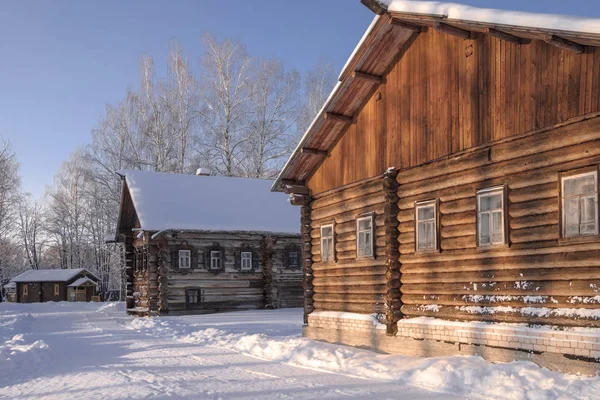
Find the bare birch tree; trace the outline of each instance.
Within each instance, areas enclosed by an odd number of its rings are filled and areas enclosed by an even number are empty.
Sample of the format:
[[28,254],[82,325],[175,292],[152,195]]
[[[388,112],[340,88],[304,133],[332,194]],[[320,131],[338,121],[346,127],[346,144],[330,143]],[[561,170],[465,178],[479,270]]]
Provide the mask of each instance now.
[[251,98],[253,86],[250,77],[251,58],[247,54],[245,48],[241,44],[230,41],[217,42],[211,35],[203,37],[206,52],[202,59],[203,72],[200,91],[203,104],[199,111],[204,130],[205,139],[201,141],[200,155],[219,175],[232,176],[239,174],[241,165],[245,160],[244,145],[248,140],[250,135],[247,128],[249,109],[248,104]]
[[39,269],[42,265],[42,258],[45,242],[44,237],[43,214],[43,209],[41,203],[32,199],[30,195],[22,197],[19,205],[17,226],[19,235],[27,265],[31,269]]
[[299,115],[298,124],[299,133],[302,134],[306,131],[317,114],[325,102],[329,94],[336,82],[336,77],[333,63],[322,58],[317,61],[315,66],[309,71],[304,78],[304,94],[303,92],[304,103]]

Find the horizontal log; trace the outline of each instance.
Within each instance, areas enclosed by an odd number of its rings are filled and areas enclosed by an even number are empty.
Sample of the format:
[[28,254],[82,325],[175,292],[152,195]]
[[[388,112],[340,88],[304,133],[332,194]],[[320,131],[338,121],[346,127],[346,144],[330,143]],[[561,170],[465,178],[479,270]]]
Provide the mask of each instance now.
[[[585,251],[596,251],[600,250],[600,241],[591,243],[567,245],[558,247],[554,246],[550,247],[518,249],[513,246],[511,248],[473,249],[466,251],[450,251],[441,253],[435,257],[435,261],[441,262],[445,262],[461,260],[484,259],[491,259],[503,257],[519,257],[529,255],[537,255],[552,254]],[[431,262],[431,257],[418,253],[413,256],[407,256],[401,259],[402,264],[407,264],[427,262]]]
[[474,211],[470,211],[446,215],[442,214],[440,218],[440,222],[443,227],[447,227],[457,225],[464,225],[468,224],[475,225],[476,223],[476,212]]
[[553,182],[548,183],[544,183],[539,185],[534,185],[526,187],[513,189],[511,188],[508,193],[510,202],[515,203],[552,198],[558,198],[558,192],[557,183]]
[[315,262],[312,266],[312,268],[315,272],[321,270],[330,270],[334,271],[339,269],[342,270],[347,270],[355,268],[362,268],[374,266],[385,266],[386,262],[384,258],[378,258],[374,259],[368,259],[352,260],[343,262],[333,263],[325,263]]
[[411,273],[404,271],[401,280],[403,284],[437,283],[474,282],[478,283],[501,282],[534,281],[560,281],[583,280],[600,280],[600,268],[595,267],[565,268],[534,268],[510,270],[504,270],[500,269],[496,270],[456,272],[451,272],[441,273],[437,272],[429,273]]
[[382,191],[382,177],[377,177],[375,178],[370,178],[358,183],[338,188],[334,190],[319,194],[314,196],[313,202],[311,206],[313,210],[315,210],[334,204],[346,201],[373,193]]
[[[461,306],[488,306],[535,307],[558,308],[576,308],[595,309],[600,307],[597,297],[557,296],[504,296],[499,294],[482,296],[474,295],[432,295],[428,296],[414,295],[402,295],[402,303],[409,305],[428,305],[433,304],[452,307]],[[588,302],[583,302],[583,299]]]
[[471,197],[458,200],[443,202],[440,205],[440,212],[443,214],[457,213],[470,211],[474,211],[476,208],[476,198],[474,192],[472,197]]
[[521,217],[513,217],[509,219],[510,228],[514,230],[535,227],[545,225],[558,225],[559,217],[558,212],[552,212],[540,214]]
[[[514,295],[539,295],[562,296],[594,296],[598,294],[596,288],[600,287],[600,280],[575,280],[571,281],[538,281],[526,283],[508,282],[498,282],[494,285],[488,284],[484,286],[480,283],[465,282],[445,283],[411,284],[402,285],[402,292],[406,294],[418,294],[422,295],[441,294],[459,294],[463,295],[476,294],[487,295],[491,294]],[[477,284],[477,290],[474,289]]]
[[315,278],[337,277],[352,276],[384,276],[386,272],[386,265],[376,265],[374,266],[363,267],[345,268],[339,268],[323,270],[315,270],[313,274]]
[[527,227],[529,228],[511,230],[510,235],[510,239],[512,243],[521,243],[528,242],[549,240],[558,239],[560,235],[558,224],[553,224],[551,225],[546,225],[534,227]]
[[456,250],[463,249],[476,248],[477,246],[476,235],[470,235],[468,236],[463,236],[443,239],[440,243],[441,250]]
[[600,320],[594,320],[576,319],[564,317],[551,317],[547,318],[541,317],[536,317],[528,315],[523,315],[519,313],[497,313],[489,315],[474,314],[458,311],[452,307],[442,307],[438,312],[424,311],[421,307],[412,305],[404,305],[401,310],[403,314],[410,317],[423,316],[450,320],[471,321],[481,321],[510,323],[545,324],[561,326],[600,327]]
[[382,215],[384,211],[384,203],[369,206],[339,214],[334,217],[319,219],[313,219],[311,222],[311,227],[316,228],[324,224],[330,223],[335,219],[336,224],[339,224],[352,221],[355,221],[358,215],[374,212],[378,215]]
[[343,286],[323,286],[315,287],[314,290],[315,294],[319,293],[326,294],[379,294],[383,293],[387,290],[387,286],[382,284],[377,285],[365,285]]
[[385,304],[373,304],[369,305],[346,303],[327,303],[315,302],[314,306],[316,311],[338,311],[358,313],[379,313],[385,310]]
[[382,303],[386,300],[384,294],[315,294],[313,298],[315,302],[327,302],[352,303],[365,304]]
[[600,267],[600,251],[580,251],[576,252],[541,254],[537,254],[531,255],[499,257],[479,259],[460,259],[449,261],[443,260],[437,263],[436,259],[425,262],[413,264],[403,263],[401,268],[402,272],[426,273],[433,272],[439,273],[450,272],[473,271],[496,271],[511,270],[529,268],[557,268]]
[[513,204],[510,205],[509,210],[510,218],[529,216],[557,212],[559,207],[559,202],[558,198],[551,199],[537,200]]
[[472,223],[467,224],[462,224],[446,226],[441,226],[441,235],[442,239],[455,238],[465,236],[476,236],[476,224]]
[[371,285],[386,284],[387,278],[383,275],[377,275],[373,276],[352,276],[330,277],[315,277],[313,281],[313,285],[315,286],[315,292],[317,292],[317,288],[323,286],[352,286]]
[[375,205],[383,204],[385,200],[381,191],[376,193],[366,194],[360,197],[317,209],[313,210],[311,216],[312,220],[326,219],[331,218],[337,215],[351,211],[356,210]]
[[[356,219],[341,223],[336,222],[335,227],[335,232],[337,236],[350,232],[356,232]],[[385,222],[385,216],[380,214],[381,215],[376,215],[375,220],[375,226],[379,227],[383,227]],[[317,228],[312,229],[310,234],[312,238],[320,238],[320,226],[315,227]]]

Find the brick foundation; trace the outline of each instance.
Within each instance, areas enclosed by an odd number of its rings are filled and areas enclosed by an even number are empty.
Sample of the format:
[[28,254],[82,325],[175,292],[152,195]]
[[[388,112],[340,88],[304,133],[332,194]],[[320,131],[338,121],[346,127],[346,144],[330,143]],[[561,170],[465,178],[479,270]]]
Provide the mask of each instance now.
[[408,320],[399,322],[397,335],[388,337],[385,333],[385,326],[376,324],[373,320],[345,318],[309,314],[308,325],[303,328],[303,335],[314,339],[366,348],[387,353],[418,356],[479,355],[492,362],[508,362],[518,360],[526,360],[531,361],[543,367],[568,373],[579,373],[587,375],[600,375],[600,335],[592,333],[548,330],[539,330],[523,327],[513,327],[508,325],[456,323],[437,320],[431,324],[412,323]]

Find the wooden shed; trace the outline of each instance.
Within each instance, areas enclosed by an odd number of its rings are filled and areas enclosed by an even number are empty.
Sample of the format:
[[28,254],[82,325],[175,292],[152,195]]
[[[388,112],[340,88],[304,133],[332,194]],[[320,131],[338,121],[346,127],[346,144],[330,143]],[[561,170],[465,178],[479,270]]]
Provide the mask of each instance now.
[[[340,74],[339,81],[274,184],[273,190],[289,192],[293,204],[300,206],[305,269],[305,336],[408,354],[432,355],[461,353],[483,354],[494,359],[526,358],[557,369],[558,363],[599,358],[600,346],[594,336],[574,338],[560,330],[566,327],[600,327],[600,243],[598,213],[598,173],[600,150],[600,20],[489,10],[436,2],[362,0],[377,15]],[[544,336],[533,331],[496,334],[493,327],[480,322],[560,326]],[[359,329],[341,312],[372,315],[387,328],[382,332],[369,323]]]
[[14,301],[21,303],[33,303],[53,301],[70,301],[91,302],[94,295],[96,297],[99,278],[86,269],[81,268],[79,269],[52,269],[30,270],[26,271],[12,279],[10,283],[14,283]]
[[127,313],[138,315],[177,313],[202,313],[233,310],[292,307],[301,307],[303,303],[302,282],[302,263],[297,209],[290,207],[285,195],[269,192],[272,181],[266,180],[210,176],[202,174],[198,176],[140,171],[122,171],[123,185],[117,239],[126,245]]

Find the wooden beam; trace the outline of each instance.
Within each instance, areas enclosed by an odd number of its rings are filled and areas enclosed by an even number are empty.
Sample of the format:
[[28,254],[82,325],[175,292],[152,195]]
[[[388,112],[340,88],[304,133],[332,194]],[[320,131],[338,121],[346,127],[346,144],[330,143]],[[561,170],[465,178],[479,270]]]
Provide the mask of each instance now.
[[384,14],[387,10],[385,8],[381,6],[380,2],[376,0],[361,0],[361,3],[375,14],[380,15]]
[[571,41],[555,35],[551,35],[545,40],[548,44],[580,54],[585,51],[585,46]]
[[346,116],[344,115],[327,112],[326,114],[325,112],[324,118],[335,122],[341,122],[345,123],[350,124],[354,123],[354,118],[350,116]]
[[442,32],[464,39],[469,39],[471,35],[471,32],[454,26],[439,22],[436,22],[434,26],[435,29],[441,32]]
[[323,156],[327,156],[329,155],[327,150],[325,150],[317,149],[304,147],[300,149],[302,154],[307,154]]
[[282,179],[280,182],[281,186],[287,185],[296,186],[305,186],[305,182],[304,181],[300,181],[287,179]]
[[426,27],[407,22],[396,18],[391,18],[389,21],[390,24],[405,29],[413,31],[418,33],[422,32],[426,30]]
[[383,83],[383,77],[362,72],[358,71],[354,71],[352,75],[353,78],[366,80],[374,82],[379,84]]
[[502,31],[492,28],[486,28],[485,32],[489,35],[511,43],[517,44],[519,45],[525,43],[525,40],[522,38]]
[[284,184],[283,189],[284,193],[289,194],[310,195],[310,190],[305,186],[285,185]]
[[289,200],[289,201],[292,205],[299,206],[308,206],[312,202],[312,198],[310,196],[295,194],[291,194]]

